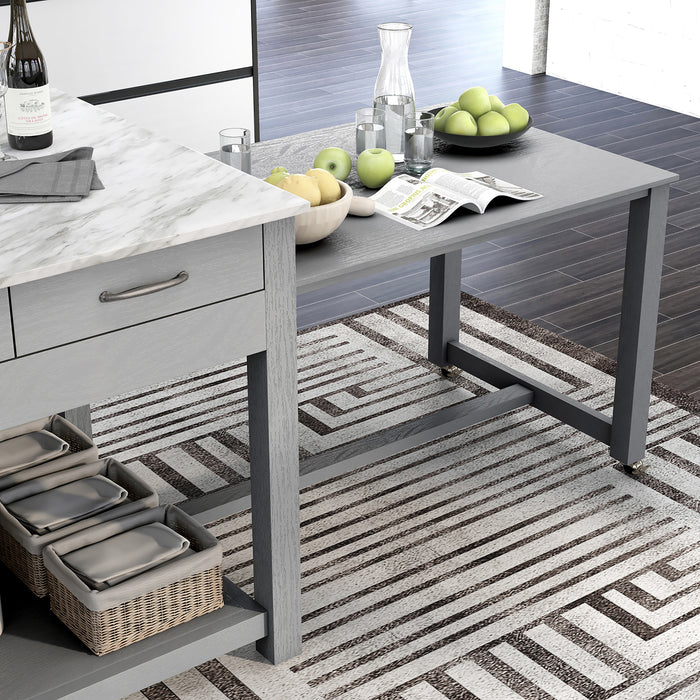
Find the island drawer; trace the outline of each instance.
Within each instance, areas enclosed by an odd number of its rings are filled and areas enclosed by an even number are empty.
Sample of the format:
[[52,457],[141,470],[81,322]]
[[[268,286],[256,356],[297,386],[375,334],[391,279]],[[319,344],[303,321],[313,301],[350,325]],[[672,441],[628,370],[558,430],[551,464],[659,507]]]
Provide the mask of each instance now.
[[0,289],[0,361],[14,357],[13,338],[8,292],[8,289]]
[[18,356],[24,355],[124,328],[253,292],[263,288],[262,233],[260,226],[134,256],[12,287],[14,337]]

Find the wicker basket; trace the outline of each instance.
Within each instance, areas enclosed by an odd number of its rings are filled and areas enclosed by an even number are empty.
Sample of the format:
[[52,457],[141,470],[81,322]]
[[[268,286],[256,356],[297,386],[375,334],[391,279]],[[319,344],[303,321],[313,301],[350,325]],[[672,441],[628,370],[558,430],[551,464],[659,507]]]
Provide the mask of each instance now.
[[33,554],[29,552],[1,526],[0,529],[0,560],[26,586],[38,597],[45,597],[48,593],[48,584],[46,576],[46,572],[41,554]]
[[[201,525],[174,505],[152,509],[95,527],[49,545],[43,552],[49,575],[49,593],[52,612],[96,655],[104,655],[217,609],[223,606],[221,561],[222,551],[220,543]],[[62,561],[60,557],[79,548],[148,522],[162,522],[189,540],[193,555],[181,560],[176,559],[102,591],[90,590]]]
[[45,430],[52,433],[69,444],[69,451],[63,455],[34,466],[0,477],[0,491],[11,487],[19,483],[51,473],[82,464],[94,462],[98,460],[98,452],[92,440],[78,428],[61,416],[55,415],[43,418],[22,425],[0,431],[0,441],[38,430]]
[[[0,560],[38,597],[45,597],[48,593],[48,581],[41,551],[46,545],[70,534],[103,522],[124,516],[137,511],[159,505],[156,491],[118,461],[109,458],[63,470],[56,477],[65,483],[89,476],[100,474],[128,490],[127,501],[108,510],[49,533],[38,535],[30,532],[0,503]],[[12,491],[5,489],[0,498]]]

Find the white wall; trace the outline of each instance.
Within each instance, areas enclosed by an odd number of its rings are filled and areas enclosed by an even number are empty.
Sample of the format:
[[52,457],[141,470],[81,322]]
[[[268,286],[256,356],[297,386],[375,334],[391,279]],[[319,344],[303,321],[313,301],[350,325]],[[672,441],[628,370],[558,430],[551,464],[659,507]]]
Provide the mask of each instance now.
[[[76,96],[84,96],[145,86],[219,72],[253,67],[252,13],[250,0],[47,0],[27,4],[30,22],[38,43],[47,62],[50,86]],[[245,77],[127,99],[113,98],[102,107],[189,147],[205,152],[218,150],[218,130],[230,126],[255,127],[253,78]],[[7,36],[10,8],[3,5],[0,9],[0,34]]]
[[700,0],[587,0],[583,2],[568,0],[550,0],[547,74],[691,115],[700,117]]
[[[51,85],[73,95],[87,95],[232,69],[252,65],[251,13],[249,0],[88,0],[47,0],[27,4],[32,29],[47,61]],[[9,7],[3,7],[0,12],[2,33],[9,24]],[[233,37],[231,29],[235,25],[237,34]]]

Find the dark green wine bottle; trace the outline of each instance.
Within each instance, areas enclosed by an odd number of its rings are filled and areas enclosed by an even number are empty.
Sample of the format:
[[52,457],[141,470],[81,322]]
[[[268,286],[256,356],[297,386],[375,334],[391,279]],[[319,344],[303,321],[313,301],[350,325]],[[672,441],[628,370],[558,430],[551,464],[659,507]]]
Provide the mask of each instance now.
[[5,99],[8,142],[11,148],[21,150],[35,150],[45,148],[52,145],[53,141],[50,94],[46,64],[45,60],[35,40],[29,21],[25,0],[11,0],[10,26],[8,40],[13,45],[7,63],[8,90]]

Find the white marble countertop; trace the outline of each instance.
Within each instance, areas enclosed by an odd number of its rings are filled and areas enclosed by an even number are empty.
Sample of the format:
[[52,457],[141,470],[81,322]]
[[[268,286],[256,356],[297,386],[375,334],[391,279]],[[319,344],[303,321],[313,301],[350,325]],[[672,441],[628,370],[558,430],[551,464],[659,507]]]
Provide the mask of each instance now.
[[295,215],[308,209],[308,203],[301,199],[199,153],[169,141],[97,107],[92,106],[58,91],[52,91],[54,144],[51,148],[32,152],[10,151],[5,140],[2,149],[19,157],[39,156],[83,146],[92,146],[98,174],[106,189],[93,191],[79,202],[0,205],[0,288],[27,282],[117,259],[204,238]]

